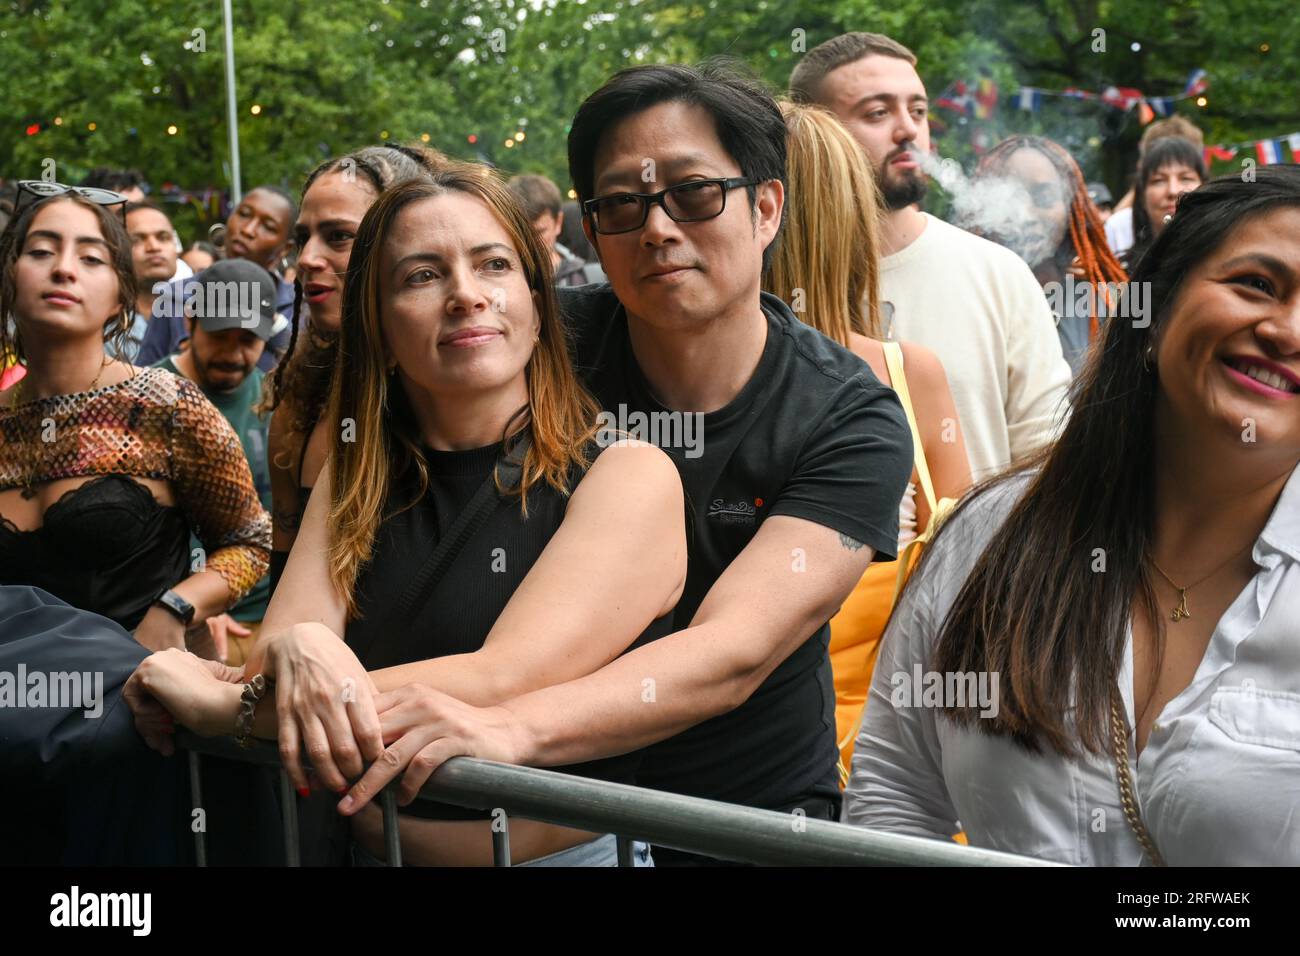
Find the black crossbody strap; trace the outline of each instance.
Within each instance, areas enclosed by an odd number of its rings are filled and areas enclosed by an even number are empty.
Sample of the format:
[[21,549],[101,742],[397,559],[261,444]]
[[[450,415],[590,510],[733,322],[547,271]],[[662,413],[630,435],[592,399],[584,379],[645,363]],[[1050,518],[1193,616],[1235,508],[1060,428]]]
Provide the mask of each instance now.
[[518,485],[522,472],[522,463],[530,443],[526,432],[515,444],[509,454],[504,453],[499,457],[495,467],[442,538],[399,601],[396,610],[397,617],[409,623],[414,621],[427,603],[438,583],[465,545],[477,532],[492,514],[500,500],[494,476],[499,472],[503,487],[509,489]]

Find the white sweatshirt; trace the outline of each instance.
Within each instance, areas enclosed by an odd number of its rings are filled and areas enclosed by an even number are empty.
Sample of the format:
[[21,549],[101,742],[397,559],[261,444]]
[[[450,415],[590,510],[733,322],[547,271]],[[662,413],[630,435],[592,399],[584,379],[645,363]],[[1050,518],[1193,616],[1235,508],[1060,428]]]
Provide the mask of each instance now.
[[892,318],[885,308],[886,337],[916,343],[932,350],[943,363],[966,441],[973,478],[984,478],[1053,440],[1068,414],[1066,395],[1071,379],[1045,295],[1028,266],[1013,252],[927,214],[922,234],[904,249],[881,260],[881,300],[892,305]]

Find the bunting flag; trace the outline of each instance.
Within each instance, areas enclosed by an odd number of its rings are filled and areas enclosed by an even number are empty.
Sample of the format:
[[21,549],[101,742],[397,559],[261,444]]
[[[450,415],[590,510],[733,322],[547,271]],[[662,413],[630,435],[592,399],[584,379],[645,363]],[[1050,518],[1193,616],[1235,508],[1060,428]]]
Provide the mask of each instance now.
[[1256,152],[1261,165],[1272,165],[1284,162],[1283,155],[1284,146],[1282,139],[1276,140],[1261,140],[1256,143]]
[[[1123,111],[1136,110],[1140,124],[1145,126],[1158,117],[1173,116],[1178,101],[1202,94],[1209,88],[1209,78],[1205,69],[1194,69],[1189,76],[1182,93],[1175,96],[1148,97],[1135,88],[1109,86],[1096,93],[1072,87],[1057,91],[1027,86],[1020,87],[1014,95],[1015,106],[1022,111],[1035,112],[1041,108],[1047,95],[1086,101],[1099,101],[1109,107]],[[1204,147],[1205,163],[1232,161],[1243,151],[1253,151],[1259,163],[1265,165],[1300,162],[1300,131],[1283,136],[1238,144],[1217,144]],[[980,119],[988,119],[995,112],[999,95],[998,88],[990,77],[982,77],[973,84],[955,80],[935,101],[936,106]],[[983,132],[972,130],[972,142],[977,153],[986,148]]]
[[[1099,93],[1071,87],[1059,91],[1027,86],[1021,86],[1013,96],[1015,107],[1023,111],[1036,112],[1041,108],[1047,95],[1086,101],[1100,101],[1109,107],[1123,111],[1136,110],[1140,123],[1144,126],[1156,118],[1174,115],[1176,102],[1203,93],[1209,86],[1209,77],[1204,69],[1195,69],[1190,75],[1181,94],[1174,96],[1148,97],[1136,88],[1108,86]],[[936,106],[981,119],[987,119],[995,113],[998,97],[998,88],[991,78],[983,77],[971,85],[961,80],[953,82],[935,102]]]
[[1173,115],[1175,97],[1153,97],[1145,100],[1145,101],[1156,115],[1163,117],[1167,117]]
[[1237,144],[1217,144],[1204,147],[1204,156],[1207,166],[1213,161],[1227,162],[1235,159],[1239,154],[1253,152],[1256,161],[1262,165],[1270,165],[1300,162],[1300,132],[1295,132],[1284,136]]
[[955,111],[964,114],[968,113],[973,103],[973,99],[969,96],[965,82],[961,81],[956,81],[943,92],[936,101],[937,106]]
[[1043,99],[1042,92],[1032,87],[1022,87],[1018,95],[1018,106],[1021,110],[1033,112],[1041,107]]
[[1101,95],[1101,100],[1108,105],[1121,110],[1126,111],[1130,109],[1135,105],[1144,101],[1144,97],[1141,91],[1131,88],[1119,88],[1111,86],[1105,89]]
[[998,100],[998,88],[991,78],[983,77],[978,81],[977,91],[974,95],[975,107],[975,117],[981,119],[986,119],[992,116],[996,108]]
[[1206,71],[1198,68],[1192,71],[1190,75],[1182,95],[1184,98],[1194,96],[1204,92],[1209,87],[1208,77]]

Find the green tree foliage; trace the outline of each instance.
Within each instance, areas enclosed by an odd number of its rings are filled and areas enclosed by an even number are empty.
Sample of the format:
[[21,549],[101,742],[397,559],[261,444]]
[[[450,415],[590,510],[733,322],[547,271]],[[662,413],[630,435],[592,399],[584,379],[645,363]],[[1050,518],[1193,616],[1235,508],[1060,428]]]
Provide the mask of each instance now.
[[[244,188],[267,181],[294,189],[321,158],[367,143],[424,141],[452,155],[489,161],[509,172],[543,172],[567,188],[566,128],[581,99],[620,66],[730,55],[745,63],[778,90],[803,51],[842,31],[864,29],[888,33],[915,50],[932,99],[954,80],[991,76],[1006,95],[1024,84],[1051,89],[1133,86],[1152,96],[1179,94],[1191,69],[1206,68],[1212,80],[1205,109],[1185,101],[1178,108],[1205,128],[1208,142],[1238,142],[1293,132],[1300,124],[1290,73],[1300,54],[1300,13],[1286,0],[1188,0],[1172,5],[1126,0],[712,0],[699,4],[666,0],[234,0],[237,97]],[[0,130],[0,176],[37,176],[52,158],[59,180],[76,181],[95,165],[138,167],[155,186],[170,182],[191,191],[230,187],[221,4],[210,0],[118,0],[107,6],[87,0],[12,0],[0,26],[0,62],[5,66],[7,121]],[[1052,97],[1037,114],[1018,111],[1005,98],[995,117],[984,122],[935,111],[938,147],[969,165],[976,125],[992,140],[1011,132],[1033,131],[1059,138],[1078,156],[1087,174],[1120,186],[1132,164],[1140,128],[1136,114]]]

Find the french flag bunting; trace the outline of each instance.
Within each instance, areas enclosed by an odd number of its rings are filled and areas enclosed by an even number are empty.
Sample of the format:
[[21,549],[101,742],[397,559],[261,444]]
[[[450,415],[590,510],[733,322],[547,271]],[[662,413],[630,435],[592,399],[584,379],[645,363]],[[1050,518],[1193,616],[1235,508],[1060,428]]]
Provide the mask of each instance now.
[[1022,87],[1019,94],[1018,101],[1018,105],[1019,109],[1032,112],[1036,111],[1041,107],[1042,101],[1042,92],[1037,89],[1030,87]]
[[1171,97],[1150,97],[1147,101],[1153,112],[1157,115],[1163,117],[1167,117],[1172,115],[1174,110],[1174,99]]
[[1256,150],[1259,161],[1263,166],[1282,163],[1282,140],[1261,140],[1256,143]]

